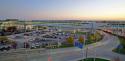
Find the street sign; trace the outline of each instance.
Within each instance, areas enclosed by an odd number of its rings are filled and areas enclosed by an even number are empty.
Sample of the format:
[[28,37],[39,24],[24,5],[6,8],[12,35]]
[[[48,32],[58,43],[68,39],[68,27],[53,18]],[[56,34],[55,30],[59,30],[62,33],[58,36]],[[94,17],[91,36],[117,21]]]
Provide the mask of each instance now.
[[79,48],[82,49],[83,48],[83,44],[77,41],[75,41],[74,44],[74,46]]

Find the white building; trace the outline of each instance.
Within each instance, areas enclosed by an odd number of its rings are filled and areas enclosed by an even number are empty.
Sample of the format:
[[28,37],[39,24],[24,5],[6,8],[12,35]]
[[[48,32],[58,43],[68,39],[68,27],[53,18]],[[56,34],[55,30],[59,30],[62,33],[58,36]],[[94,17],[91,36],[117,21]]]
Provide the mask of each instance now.
[[6,19],[8,20],[3,20],[0,25],[0,29],[8,29],[6,28],[15,26],[18,30],[22,29],[26,29],[31,30],[33,26],[32,25],[30,22],[18,21],[18,19]]

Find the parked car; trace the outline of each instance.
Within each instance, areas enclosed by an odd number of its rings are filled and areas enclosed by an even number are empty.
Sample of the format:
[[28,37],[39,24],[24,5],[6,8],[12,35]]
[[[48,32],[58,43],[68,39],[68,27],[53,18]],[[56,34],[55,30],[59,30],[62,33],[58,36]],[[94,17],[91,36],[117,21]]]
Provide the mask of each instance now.
[[10,50],[11,46],[12,45],[0,45],[0,51],[2,51],[6,50],[6,51]]
[[22,36],[15,36],[16,39],[18,39],[22,38]]
[[40,45],[37,43],[34,44],[34,42],[31,46],[31,49],[40,48]]
[[30,35],[25,33],[24,36],[28,36]]

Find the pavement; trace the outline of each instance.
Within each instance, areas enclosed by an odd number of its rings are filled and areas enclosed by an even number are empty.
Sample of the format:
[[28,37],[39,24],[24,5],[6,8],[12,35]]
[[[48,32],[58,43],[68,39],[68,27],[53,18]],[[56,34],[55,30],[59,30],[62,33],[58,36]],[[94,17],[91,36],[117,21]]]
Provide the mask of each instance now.
[[122,60],[120,61],[125,61],[125,55],[119,54],[112,52],[112,48],[113,50],[119,43],[118,39],[119,40],[116,36],[115,36],[99,31],[104,35],[105,35],[103,39],[99,42],[85,46],[82,50],[76,47],[67,48],[53,49],[44,49],[34,50],[36,51],[35,54],[33,50],[33,53],[30,53],[29,50],[22,51],[26,53],[24,53],[20,52],[22,53],[16,52],[18,53],[13,54],[10,52],[12,54],[7,53],[3,53],[2,55],[0,52],[0,61],[48,61],[48,59],[49,55],[52,59],[52,61],[77,61],[81,59],[86,58],[86,50],[88,49],[87,57],[96,57],[103,58],[111,60],[115,58],[116,57],[118,57]]
[[[41,34],[38,36],[35,35],[31,36],[24,36],[25,33],[18,34],[12,35],[7,36],[9,39],[17,42],[17,48],[23,48],[24,46],[24,42],[26,42],[34,40],[36,38],[42,38],[42,36],[49,35],[53,33],[56,33],[58,31],[53,31],[51,32],[46,32],[48,33]],[[15,38],[15,36],[20,36],[22,38]],[[25,32],[28,33],[34,33],[32,32]]]

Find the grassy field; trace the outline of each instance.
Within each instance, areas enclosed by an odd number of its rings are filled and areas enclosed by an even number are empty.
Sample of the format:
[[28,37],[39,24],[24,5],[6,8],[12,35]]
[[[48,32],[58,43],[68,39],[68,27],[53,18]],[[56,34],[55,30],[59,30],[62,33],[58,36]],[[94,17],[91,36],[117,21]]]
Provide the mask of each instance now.
[[125,56],[125,49],[121,49],[118,48],[114,49],[113,50],[113,51],[120,54],[124,54]]
[[76,32],[76,34],[86,34],[86,32]]
[[103,37],[104,36],[99,33],[95,33],[97,34],[90,34],[87,40],[86,39],[86,44],[91,44],[99,41],[102,40]]
[[120,54],[124,54],[125,56],[125,38],[119,37],[118,36],[120,43],[120,45],[124,46],[122,48],[118,48],[118,47],[112,50],[115,52]]
[[[95,58],[95,61],[111,61],[109,60],[108,60],[100,58]],[[94,58],[86,58],[88,59],[78,60],[81,61],[94,61]]]

